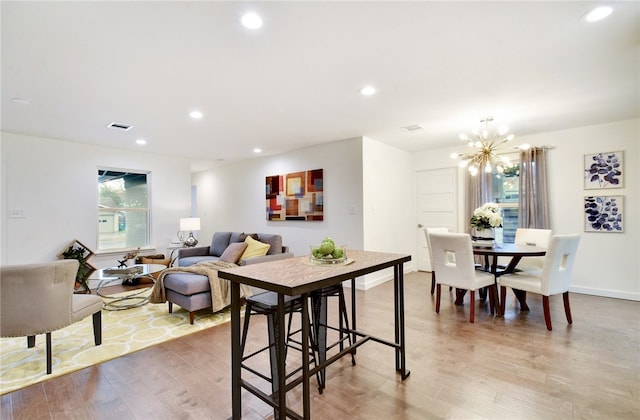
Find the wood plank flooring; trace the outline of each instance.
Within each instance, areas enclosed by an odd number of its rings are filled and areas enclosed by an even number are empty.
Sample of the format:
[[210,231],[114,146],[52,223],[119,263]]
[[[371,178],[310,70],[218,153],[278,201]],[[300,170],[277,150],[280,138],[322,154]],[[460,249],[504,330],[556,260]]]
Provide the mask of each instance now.
[[[463,306],[454,306],[454,295],[444,292],[440,315],[436,315],[434,297],[429,294],[430,273],[418,272],[405,275],[408,379],[403,382],[395,372],[393,350],[370,341],[357,349],[357,366],[352,366],[349,358],[344,358],[327,368],[327,387],[322,395],[312,388],[312,419],[325,419],[636,419],[640,417],[640,302],[572,294],[571,301],[574,323],[570,326],[566,323],[561,296],[551,297],[553,332],[546,331],[540,296],[529,295],[530,312],[520,312],[512,293],[508,293],[505,318],[492,318],[487,303],[476,302],[476,323],[468,324],[468,295]],[[229,324],[225,324],[2,396],[0,415],[1,419],[225,419],[231,416]],[[392,281],[366,291],[357,291],[358,329],[393,338]],[[273,418],[272,409],[246,392],[243,397],[243,419]],[[251,318],[249,346],[258,346],[266,340],[265,317],[255,316]],[[288,399],[295,408],[300,406],[299,386]]]

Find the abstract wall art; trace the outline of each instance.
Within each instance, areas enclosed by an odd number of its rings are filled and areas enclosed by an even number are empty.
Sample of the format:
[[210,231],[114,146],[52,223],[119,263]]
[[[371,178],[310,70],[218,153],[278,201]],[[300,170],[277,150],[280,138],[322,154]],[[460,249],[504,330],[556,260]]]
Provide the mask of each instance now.
[[267,176],[265,185],[266,191],[266,207],[267,221],[285,221],[289,220],[304,221],[323,221],[323,169],[310,170],[279,175]]

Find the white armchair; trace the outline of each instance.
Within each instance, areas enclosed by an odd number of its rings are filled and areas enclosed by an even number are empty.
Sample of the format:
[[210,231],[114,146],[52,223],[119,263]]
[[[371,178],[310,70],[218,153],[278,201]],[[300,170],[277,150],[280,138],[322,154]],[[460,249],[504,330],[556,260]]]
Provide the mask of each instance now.
[[35,347],[35,335],[46,334],[46,370],[49,375],[52,371],[51,332],[68,326],[93,314],[93,328],[95,345],[101,345],[101,311],[104,303],[101,298],[94,295],[74,294],[74,285],[79,264],[77,260],[62,260],[54,262],[0,267],[0,337],[27,337],[27,348]]

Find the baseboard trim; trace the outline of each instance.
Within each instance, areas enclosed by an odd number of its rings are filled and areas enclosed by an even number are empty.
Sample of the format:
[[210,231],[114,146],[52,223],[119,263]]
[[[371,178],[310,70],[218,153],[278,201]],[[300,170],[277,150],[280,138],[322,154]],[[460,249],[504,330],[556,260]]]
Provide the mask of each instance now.
[[595,288],[576,286],[570,287],[570,292],[575,293],[605,297],[621,299],[635,301],[640,301],[640,293],[635,293],[616,290],[599,289]]
[[[389,268],[370,274],[364,275],[366,276],[356,278],[356,290],[365,290],[370,289],[393,279],[393,268]],[[415,271],[415,263],[411,262],[403,265],[403,272],[405,275],[414,271]]]

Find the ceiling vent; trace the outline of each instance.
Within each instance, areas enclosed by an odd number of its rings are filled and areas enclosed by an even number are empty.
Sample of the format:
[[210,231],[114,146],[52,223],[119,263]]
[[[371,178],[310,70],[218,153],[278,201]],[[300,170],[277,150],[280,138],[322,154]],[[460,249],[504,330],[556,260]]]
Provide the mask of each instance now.
[[123,131],[127,131],[131,129],[132,127],[131,125],[120,123],[113,122],[108,125],[109,129],[110,128]]
[[406,131],[412,132],[415,131],[422,130],[423,128],[424,127],[419,124],[413,124],[411,125],[400,127]]

